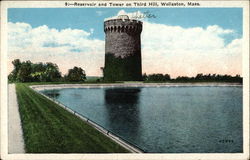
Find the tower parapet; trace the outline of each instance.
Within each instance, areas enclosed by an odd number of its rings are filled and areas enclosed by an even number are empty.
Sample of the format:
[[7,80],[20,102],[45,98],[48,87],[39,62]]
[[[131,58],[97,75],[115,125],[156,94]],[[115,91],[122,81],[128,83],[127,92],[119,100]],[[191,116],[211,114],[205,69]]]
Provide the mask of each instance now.
[[138,20],[130,19],[127,15],[122,15],[115,19],[109,19],[104,22],[105,42],[105,57],[104,78],[105,80],[118,81],[135,81],[142,80],[141,61],[141,44],[140,35],[142,31],[142,22]]
[[132,33],[136,33],[140,34],[142,31],[142,22],[137,20],[125,19],[111,19],[113,20],[108,20],[104,22],[104,31],[105,33],[110,32],[123,32]]

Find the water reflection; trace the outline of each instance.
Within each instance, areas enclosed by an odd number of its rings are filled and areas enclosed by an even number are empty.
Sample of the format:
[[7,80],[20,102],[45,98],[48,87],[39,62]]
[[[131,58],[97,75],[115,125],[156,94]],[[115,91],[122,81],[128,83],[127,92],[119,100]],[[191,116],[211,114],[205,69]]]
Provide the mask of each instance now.
[[58,99],[58,98],[60,95],[60,91],[58,90],[47,90],[49,91],[45,90],[43,93],[49,97],[53,99]]
[[108,122],[109,128],[117,133],[119,132],[119,135],[126,137],[130,137],[130,139],[132,142],[138,133],[138,129],[140,124],[139,109],[139,98],[141,89],[139,88],[108,88],[110,89],[105,89],[105,105],[107,110]]

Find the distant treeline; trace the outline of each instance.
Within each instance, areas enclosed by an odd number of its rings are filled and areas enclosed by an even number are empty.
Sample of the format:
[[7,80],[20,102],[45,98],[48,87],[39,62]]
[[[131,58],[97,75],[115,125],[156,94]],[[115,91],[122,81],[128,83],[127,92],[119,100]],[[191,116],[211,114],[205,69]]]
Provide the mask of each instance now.
[[8,75],[8,80],[11,82],[54,82],[61,81],[78,82],[82,82],[86,80],[86,75],[84,70],[80,67],[75,67],[71,69],[68,70],[68,74],[64,75],[63,77],[58,67],[57,64],[51,63],[52,62],[42,63],[33,63],[30,61],[26,61],[22,62],[18,59],[15,59],[12,63],[14,67],[13,71]]
[[143,81],[148,82],[229,82],[238,83],[242,83],[242,77],[240,77],[240,75],[233,76],[229,75],[211,74],[204,74],[206,75],[201,74],[197,74],[195,77],[179,76],[176,78],[171,78],[169,74],[152,74],[146,75],[144,72],[143,77]]
[[[84,70],[80,67],[76,67],[76,66],[71,69],[69,69],[67,74],[63,76],[59,70],[58,65],[50,62],[45,63],[39,62],[41,63],[33,63],[30,61],[25,61],[21,62],[19,59],[15,59],[12,63],[14,67],[13,71],[8,75],[9,82],[84,82],[86,79],[86,75]],[[223,82],[242,83],[242,77],[239,75],[233,76],[229,75],[209,74],[198,74],[194,77],[180,76],[176,78],[171,78],[169,74],[148,74],[144,73],[142,77],[144,82]],[[103,78],[98,77],[94,82],[108,82],[103,80]]]

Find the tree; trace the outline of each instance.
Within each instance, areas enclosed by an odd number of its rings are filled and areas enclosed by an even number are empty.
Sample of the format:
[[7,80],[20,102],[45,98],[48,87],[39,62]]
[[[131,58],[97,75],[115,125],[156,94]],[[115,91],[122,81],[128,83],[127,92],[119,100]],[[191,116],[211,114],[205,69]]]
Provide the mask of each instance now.
[[32,65],[32,74],[31,74],[33,81],[37,81],[39,82],[46,81],[45,74],[46,69],[46,65],[40,62],[41,63],[33,64]]
[[9,82],[10,81],[12,82],[17,81],[17,75],[19,70],[21,66],[21,63],[19,59],[14,59],[16,60],[12,61],[12,63],[14,67],[13,71],[8,75]]
[[49,62],[50,63],[46,63],[46,69],[44,73],[45,77],[45,81],[57,81],[61,79],[61,72],[60,74],[59,69],[57,65]]
[[165,74],[165,75],[158,73],[156,74],[151,74],[147,76],[147,80],[150,81],[163,81],[161,82],[169,81],[171,79],[169,74]]
[[13,73],[12,71],[8,76],[8,80],[11,82],[15,82],[16,81],[16,77]]
[[197,80],[202,80],[203,78],[203,74],[201,73],[199,74],[197,74],[195,78]]
[[148,79],[148,77],[146,73],[145,72],[142,76],[143,81],[147,81]]
[[18,70],[17,75],[17,76],[16,80],[20,82],[30,82],[32,80],[31,75],[32,68],[31,67],[31,62],[29,61],[25,61],[27,62],[23,62]]
[[164,80],[167,81],[171,80],[171,78],[169,74],[165,74],[164,76]]
[[40,62],[35,64],[30,61],[22,62],[18,59],[16,59],[11,63],[14,65],[14,69],[13,70],[9,75],[8,77],[9,81],[14,82],[33,82],[58,81],[61,79],[61,74],[57,65],[49,62],[45,63],[45,64]]
[[66,77],[67,82],[68,81],[77,82],[82,82],[86,80],[86,76],[85,71],[80,67],[76,67],[76,65],[73,69],[69,69],[68,73]]

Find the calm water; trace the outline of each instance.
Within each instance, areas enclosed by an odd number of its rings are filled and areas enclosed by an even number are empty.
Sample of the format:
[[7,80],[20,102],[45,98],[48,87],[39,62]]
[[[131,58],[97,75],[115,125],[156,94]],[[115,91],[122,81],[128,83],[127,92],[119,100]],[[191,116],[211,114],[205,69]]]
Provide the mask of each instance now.
[[44,93],[83,115],[128,141],[135,144],[147,152],[170,153],[214,153],[243,152],[242,145],[243,141],[242,136],[242,87],[179,87],[121,88],[114,88],[68,89],[52,90],[42,91]]

